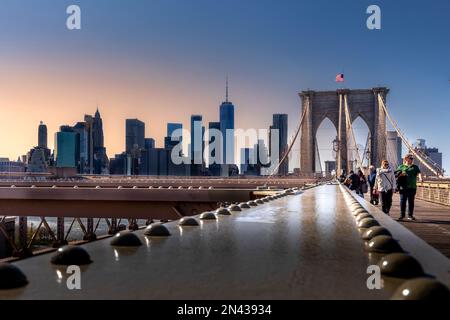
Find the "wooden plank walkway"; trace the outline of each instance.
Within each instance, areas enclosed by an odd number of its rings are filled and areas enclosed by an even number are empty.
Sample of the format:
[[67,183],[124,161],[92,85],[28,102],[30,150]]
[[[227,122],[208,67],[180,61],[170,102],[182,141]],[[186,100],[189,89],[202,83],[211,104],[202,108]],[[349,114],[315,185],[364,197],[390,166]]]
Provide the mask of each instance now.
[[[422,200],[416,199],[415,204],[415,210],[414,214],[417,220],[413,221],[402,221],[401,224],[410,230],[429,244],[441,252],[447,257],[450,258],[450,207],[429,202]],[[397,219],[400,215],[400,204],[399,195],[395,193],[393,201],[393,206],[390,214],[392,218]]]

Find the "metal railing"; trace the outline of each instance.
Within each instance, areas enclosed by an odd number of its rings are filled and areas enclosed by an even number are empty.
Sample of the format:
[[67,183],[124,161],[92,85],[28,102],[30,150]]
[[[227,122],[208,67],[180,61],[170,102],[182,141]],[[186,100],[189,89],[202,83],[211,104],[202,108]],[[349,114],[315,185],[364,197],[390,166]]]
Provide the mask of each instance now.
[[[82,218],[70,218],[58,217],[53,228],[49,224],[46,217],[39,217],[40,221],[35,229],[29,227],[28,217],[24,216],[16,217],[2,216],[0,219],[0,233],[3,237],[3,243],[5,251],[11,251],[11,255],[2,257],[0,259],[4,259],[25,258],[33,255],[40,250],[47,250],[65,245],[69,243],[82,243],[96,240],[100,237],[111,236],[124,229],[136,230],[153,222],[152,220],[136,219],[98,218],[99,219],[87,218],[85,224]],[[99,226],[102,219],[106,224],[106,231],[99,232]],[[14,229],[18,231],[17,237],[15,232],[11,232],[7,226],[7,223],[14,223]],[[74,234],[75,224],[78,224],[78,234]],[[41,239],[42,234],[46,234],[45,239]],[[66,230],[66,221],[70,222]],[[121,224],[124,219],[127,224]],[[140,226],[139,222],[146,222]],[[15,227],[18,219],[18,228]]]

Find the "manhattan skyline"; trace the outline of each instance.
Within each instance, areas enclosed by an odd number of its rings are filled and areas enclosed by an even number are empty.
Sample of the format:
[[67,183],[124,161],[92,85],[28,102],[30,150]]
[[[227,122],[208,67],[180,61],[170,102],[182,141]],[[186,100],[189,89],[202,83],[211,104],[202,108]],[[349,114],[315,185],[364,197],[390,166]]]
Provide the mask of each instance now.
[[[15,159],[37,144],[37,127],[41,119],[48,126],[49,147],[53,149],[53,135],[61,125],[75,123],[99,106],[104,121],[105,145],[110,157],[124,150],[125,118],[137,118],[146,123],[146,135],[155,138],[157,146],[163,146],[167,122],[178,122],[188,127],[191,114],[202,114],[204,124],[219,119],[219,106],[225,99],[224,85],[226,74],[230,76],[230,99],[236,106],[236,128],[269,128],[274,112],[289,114],[289,137],[293,132],[300,118],[300,100],[296,93],[309,88],[316,90],[337,89],[334,78],[337,73],[344,72],[347,88],[367,88],[384,85],[391,89],[387,102],[389,109],[410,141],[420,138],[426,139],[429,146],[439,147],[444,154],[444,168],[448,171],[450,167],[447,124],[450,119],[448,107],[450,96],[448,53],[450,46],[447,40],[450,23],[446,16],[450,6],[447,1],[434,1],[434,6],[423,6],[419,1],[378,1],[382,11],[382,30],[370,32],[365,26],[367,2],[342,1],[338,4],[327,1],[312,3],[285,1],[281,4],[273,1],[229,1],[225,4],[197,1],[190,4],[178,1],[135,1],[131,3],[116,1],[75,1],[82,9],[82,30],[69,32],[65,27],[65,8],[70,2],[41,1],[39,6],[31,6],[31,1],[6,1],[0,7],[0,36],[3,46],[0,52],[0,85],[1,133],[0,155]],[[291,162],[299,166],[294,156]],[[327,142],[333,134],[327,134]]]

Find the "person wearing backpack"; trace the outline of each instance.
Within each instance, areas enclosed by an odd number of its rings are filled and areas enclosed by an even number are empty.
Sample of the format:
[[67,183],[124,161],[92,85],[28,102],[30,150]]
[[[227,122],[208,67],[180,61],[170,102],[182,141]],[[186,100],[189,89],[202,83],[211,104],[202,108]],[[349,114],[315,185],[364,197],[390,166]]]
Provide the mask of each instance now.
[[377,172],[374,166],[372,165],[370,165],[369,170],[369,174],[367,178],[368,183],[370,188],[370,202],[375,205],[376,204],[378,204],[378,198],[375,197],[376,193],[373,191],[375,190],[374,187],[375,185]]
[[400,203],[401,215],[398,220],[403,220],[405,216],[406,210],[406,206],[408,203],[408,220],[415,220],[414,214],[414,205],[415,197],[417,189],[417,178],[421,183],[422,177],[419,167],[413,163],[414,159],[413,154],[408,153],[404,158],[403,164],[398,167],[397,170],[399,172],[397,181],[403,185],[399,188],[400,198]]
[[357,191],[359,188],[360,180],[358,175],[352,170],[351,169],[350,174],[348,177],[349,186],[348,186],[350,190],[355,191]]
[[359,184],[357,190],[356,188],[356,193],[362,197],[363,199],[364,197],[364,193],[367,193],[368,191],[368,187],[366,178],[364,174],[360,168],[358,171],[358,172],[357,176],[359,180]]
[[381,167],[376,170],[375,186],[375,190],[379,192],[381,196],[381,200],[382,210],[385,214],[389,215],[390,210],[392,205],[393,194],[397,187],[395,175],[387,160],[382,160]]

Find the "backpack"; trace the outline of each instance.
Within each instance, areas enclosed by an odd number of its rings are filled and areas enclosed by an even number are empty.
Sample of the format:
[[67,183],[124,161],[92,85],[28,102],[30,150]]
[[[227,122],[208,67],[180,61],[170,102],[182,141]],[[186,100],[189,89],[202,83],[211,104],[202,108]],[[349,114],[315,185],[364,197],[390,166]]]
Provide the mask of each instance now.
[[368,186],[366,182],[361,182],[361,186],[360,189],[361,187],[361,192],[363,193],[367,193],[368,191]]
[[402,170],[398,170],[396,171],[395,172],[396,181],[397,185],[397,189],[400,190],[398,191],[406,189],[407,185],[407,177],[406,175],[402,176]]

